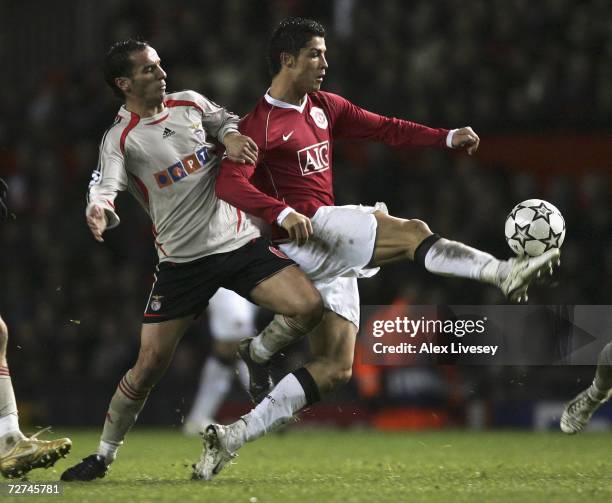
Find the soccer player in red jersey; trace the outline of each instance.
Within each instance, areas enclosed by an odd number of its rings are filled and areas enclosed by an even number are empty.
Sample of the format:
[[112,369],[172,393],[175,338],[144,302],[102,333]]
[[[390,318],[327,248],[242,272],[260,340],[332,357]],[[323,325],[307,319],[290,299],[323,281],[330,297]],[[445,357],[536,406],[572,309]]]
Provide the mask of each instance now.
[[[557,261],[559,250],[551,250],[539,257],[501,261],[489,254],[434,234],[423,220],[390,217],[383,203],[372,206],[335,206],[332,184],[333,164],[333,143],[335,139],[374,140],[393,146],[422,146],[462,149],[473,155],[479,145],[479,137],[469,126],[453,130],[435,129],[409,121],[386,117],[364,110],[341,96],[319,90],[328,69],[324,27],[316,21],[290,17],[281,23],[271,37],[268,62],[273,76],[269,90],[239,125],[240,132],[251,137],[259,147],[256,164],[238,164],[225,158],[217,179],[216,192],[219,197],[249,214],[262,218],[272,226],[272,233],[280,249],[300,265],[321,293],[326,310],[321,325],[309,334],[314,357],[303,369],[313,381],[305,392],[296,386],[287,389],[283,379],[269,395],[263,366],[276,351],[303,335],[298,328],[279,315],[255,339],[243,341],[240,352],[252,375],[261,375],[260,385],[251,387],[251,395],[262,402],[241,420],[229,426],[210,425],[205,435],[209,453],[200,463],[214,466],[216,458],[227,458],[245,442],[262,435],[275,425],[288,421],[293,413],[350,378],[355,340],[359,323],[359,298],[356,278],[374,275],[381,265],[412,259],[434,274],[468,278],[497,285],[513,301],[526,300],[528,286],[532,279]],[[270,415],[258,410],[270,400],[275,400],[277,413]]]
[[[72,445],[70,439],[64,438],[48,441],[40,440],[35,435],[28,438],[20,431],[17,406],[7,361],[8,327],[0,316],[0,475],[9,478],[20,478],[26,475],[31,469],[53,466],[58,459],[65,456],[70,450]],[[8,187],[5,181],[0,177],[0,222],[10,215],[6,202]]]

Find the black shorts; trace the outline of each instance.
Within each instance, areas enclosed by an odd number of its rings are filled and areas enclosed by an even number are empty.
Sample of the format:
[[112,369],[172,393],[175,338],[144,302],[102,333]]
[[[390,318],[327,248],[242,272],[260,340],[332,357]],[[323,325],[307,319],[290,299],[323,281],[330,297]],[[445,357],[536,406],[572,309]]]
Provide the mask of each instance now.
[[192,315],[195,319],[207,306],[209,300],[221,286],[229,289],[250,300],[250,293],[258,284],[285,268],[296,264],[282,252],[271,245],[267,239],[260,237],[231,252],[210,255],[191,262],[183,263],[161,262],[156,267],[155,279],[144,314],[143,323],[157,323]]

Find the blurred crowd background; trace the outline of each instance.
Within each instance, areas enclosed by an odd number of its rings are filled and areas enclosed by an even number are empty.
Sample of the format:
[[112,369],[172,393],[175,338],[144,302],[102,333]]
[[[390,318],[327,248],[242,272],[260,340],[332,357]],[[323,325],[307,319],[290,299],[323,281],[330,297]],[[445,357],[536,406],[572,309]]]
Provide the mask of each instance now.
[[[4,72],[0,84],[0,174],[10,185],[10,204],[16,218],[0,227],[0,311],[10,327],[9,362],[23,418],[35,423],[100,424],[114,387],[136,355],[140,322],[156,259],[148,219],[127,194],[118,199],[121,227],[107,233],[104,245],[93,241],[84,222],[85,192],[97,159],[98,142],[120,107],[100,74],[103,55],[112,42],[140,34],[157,49],[168,75],[168,90],[194,89],[244,116],[267,89],[266,44],[273,27],[288,14],[313,17],[326,24],[329,71],[323,89],[341,94],[366,109],[439,127],[472,126],[482,137],[481,151],[474,157],[430,150],[405,151],[372,144],[337,144],[334,169],[337,204],[385,202],[394,215],[425,220],[434,231],[504,257],[511,256],[502,232],[506,215],[517,202],[534,197],[548,200],[562,210],[568,227],[556,289],[534,289],[533,304],[609,304],[612,287],[612,214],[610,210],[612,153],[612,4],[606,0],[463,0],[368,1],[364,0],[167,1],[71,0],[56,2],[3,0],[0,4],[0,60]],[[543,400],[567,400],[591,378],[593,368],[479,368],[408,369],[382,380],[388,384],[364,399],[359,378],[325,404],[329,408],[338,403],[350,404],[364,414],[345,413],[346,423],[390,403],[436,406],[447,413],[448,424],[506,424],[493,418],[522,415],[520,404]],[[392,266],[360,284],[363,304],[389,304],[400,299],[417,304],[482,304],[506,302],[496,289],[471,282],[434,277],[411,265]],[[206,320],[202,317],[186,337],[167,376],[142,417],[144,423],[177,424],[192,398],[200,367],[209,347]],[[237,388],[232,396],[238,407],[245,406],[245,395]],[[393,399],[391,388],[402,391]]]

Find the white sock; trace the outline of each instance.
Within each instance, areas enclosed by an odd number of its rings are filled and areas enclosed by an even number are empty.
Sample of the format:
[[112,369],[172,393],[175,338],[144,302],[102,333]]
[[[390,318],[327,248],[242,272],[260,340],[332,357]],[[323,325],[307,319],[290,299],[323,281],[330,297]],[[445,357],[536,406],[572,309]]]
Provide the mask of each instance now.
[[497,282],[496,276],[500,261],[488,253],[483,252],[459,242],[440,238],[430,247],[425,256],[425,268],[430,272],[441,275],[466,278],[479,280],[496,284]]
[[220,405],[231,387],[233,376],[232,368],[223,364],[217,357],[211,356],[206,361],[202,370],[199,386],[194,403],[188,416],[188,421],[200,422],[214,417],[217,412]]
[[244,361],[239,360],[236,364],[236,371],[240,382],[242,386],[245,390],[249,390],[249,378],[248,369]]
[[1,437],[9,433],[13,433],[20,432],[19,424],[18,420],[18,416],[16,412],[14,412],[1,417],[0,418],[0,437]]
[[[227,446],[232,452],[238,449],[246,442],[254,440],[290,421],[295,413],[304,407],[307,401],[303,387],[292,372],[284,377],[264,399],[252,410],[231,426],[243,429],[243,434],[241,438],[231,437],[236,440],[236,445]],[[246,424],[246,428],[242,425]]]
[[97,454],[101,455],[104,459],[107,466],[111,464],[116,459],[118,448],[124,443],[122,442],[116,444],[109,442],[104,441],[100,441],[99,448],[98,446]]
[[266,363],[276,352],[285,347],[302,338],[310,330],[309,327],[302,326],[296,319],[276,314],[273,319],[252,341],[250,347],[250,355],[253,360],[261,364]]
[[262,338],[260,334],[251,340],[250,349],[250,355],[252,359],[258,363],[262,364],[268,362],[270,358],[274,355],[275,351],[268,349],[263,343]]

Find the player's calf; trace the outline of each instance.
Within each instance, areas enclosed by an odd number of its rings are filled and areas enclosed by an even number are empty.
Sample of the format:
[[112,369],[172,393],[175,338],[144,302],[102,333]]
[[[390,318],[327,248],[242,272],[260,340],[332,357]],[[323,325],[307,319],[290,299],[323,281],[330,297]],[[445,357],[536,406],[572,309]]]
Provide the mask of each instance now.
[[335,361],[329,358],[324,358],[318,357],[305,365],[314,379],[321,395],[324,395],[348,383],[352,375],[352,368],[344,364],[340,361]]

